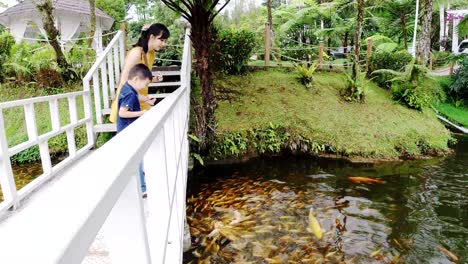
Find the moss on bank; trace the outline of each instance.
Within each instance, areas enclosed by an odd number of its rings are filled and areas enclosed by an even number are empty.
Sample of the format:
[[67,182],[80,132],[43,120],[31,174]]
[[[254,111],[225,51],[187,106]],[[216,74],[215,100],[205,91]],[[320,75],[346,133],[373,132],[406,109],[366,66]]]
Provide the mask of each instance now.
[[256,71],[243,76],[229,76],[215,80],[218,99],[218,107],[216,117],[218,122],[216,143],[211,153],[214,158],[225,158],[252,153],[277,153],[281,151],[290,151],[317,154],[332,153],[354,158],[387,159],[394,159],[424,155],[442,154],[448,151],[448,143],[451,138],[449,131],[440,123],[429,108],[421,112],[409,109],[392,100],[388,92],[369,82],[364,104],[344,102],[339,92],[344,88],[346,76],[339,73],[316,73],[315,78],[315,87],[308,90],[296,80],[296,73],[275,69]]

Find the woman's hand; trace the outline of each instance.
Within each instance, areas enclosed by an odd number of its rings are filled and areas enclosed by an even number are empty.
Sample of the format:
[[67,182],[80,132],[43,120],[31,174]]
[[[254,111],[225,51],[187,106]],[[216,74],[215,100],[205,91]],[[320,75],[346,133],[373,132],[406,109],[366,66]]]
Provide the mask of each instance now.
[[143,102],[147,104],[147,105],[154,106],[156,99],[157,98],[152,98],[150,99],[149,99],[146,101]]
[[163,77],[162,73],[158,71],[156,74],[156,76],[153,76],[153,80],[151,81],[156,82],[161,82],[163,81]]

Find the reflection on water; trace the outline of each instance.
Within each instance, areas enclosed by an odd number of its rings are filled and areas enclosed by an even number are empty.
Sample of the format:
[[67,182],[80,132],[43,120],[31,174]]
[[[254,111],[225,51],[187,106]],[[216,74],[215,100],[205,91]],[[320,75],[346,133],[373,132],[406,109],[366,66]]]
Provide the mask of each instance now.
[[[466,192],[468,185],[468,137],[459,139],[455,154],[443,159],[376,165],[357,165],[335,160],[319,161],[304,158],[258,159],[241,164],[210,166],[192,176],[189,183],[187,207],[188,220],[192,233],[193,250],[185,255],[185,262],[202,263],[452,263],[459,257],[459,263],[468,263],[468,196]],[[325,235],[320,240],[312,233],[309,217],[311,207]],[[384,180],[383,184],[357,183],[350,180],[348,176],[360,176]]]

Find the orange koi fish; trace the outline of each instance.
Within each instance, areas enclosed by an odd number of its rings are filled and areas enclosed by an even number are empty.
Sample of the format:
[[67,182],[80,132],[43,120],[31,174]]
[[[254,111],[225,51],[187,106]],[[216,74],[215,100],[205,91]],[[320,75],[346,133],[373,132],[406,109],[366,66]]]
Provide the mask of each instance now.
[[360,183],[372,183],[383,184],[386,182],[378,179],[376,179],[364,177],[351,176],[347,178],[353,182]]

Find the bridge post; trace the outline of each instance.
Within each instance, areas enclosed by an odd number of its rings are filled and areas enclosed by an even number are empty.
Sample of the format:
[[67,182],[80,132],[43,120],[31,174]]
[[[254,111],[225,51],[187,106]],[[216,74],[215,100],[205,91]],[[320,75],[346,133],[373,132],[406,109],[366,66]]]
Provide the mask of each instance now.
[[[13,174],[10,158],[8,151],[8,144],[5,131],[3,113],[1,108],[0,111],[0,131],[3,133],[0,133],[0,183],[3,194],[3,199],[6,203],[12,205],[14,209],[18,204],[18,196]],[[0,212],[3,210],[0,208]],[[9,209],[8,208],[3,209]]]

